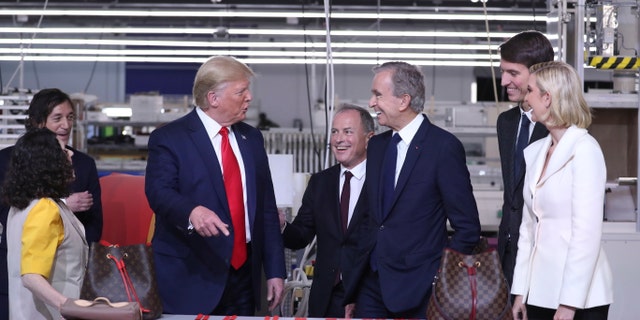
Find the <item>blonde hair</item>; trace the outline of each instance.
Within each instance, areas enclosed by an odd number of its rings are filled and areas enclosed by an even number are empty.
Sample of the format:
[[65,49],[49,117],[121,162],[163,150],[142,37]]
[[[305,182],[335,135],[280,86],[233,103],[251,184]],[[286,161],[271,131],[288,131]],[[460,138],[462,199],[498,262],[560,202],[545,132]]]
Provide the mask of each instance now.
[[574,69],[569,64],[559,61],[551,61],[533,65],[529,69],[530,75],[535,75],[537,85],[541,94],[549,93],[551,97],[550,114],[549,120],[544,124],[552,126],[568,127],[574,125],[580,128],[586,128],[591,124],[592,120],[591,110],[584,99],[582,81]]
[[226,56],[213,56],[200,66],[195,77],[192,91],[194,103],[202,109],[208,109],[207,96],[208,92],[212,91],[216,91],[222,88],[229,82],[250,79],[255,76],[254,72],[245,64],[232,57]]

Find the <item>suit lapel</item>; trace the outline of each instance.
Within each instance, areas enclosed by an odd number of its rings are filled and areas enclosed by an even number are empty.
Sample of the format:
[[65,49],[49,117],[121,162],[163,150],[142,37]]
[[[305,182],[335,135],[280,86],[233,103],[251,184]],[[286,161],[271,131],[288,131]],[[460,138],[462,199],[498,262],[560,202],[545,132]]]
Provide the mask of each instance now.
[[532,135],[530,139],[530,143],[529,144],[547,136],[548,132],[548,131],[544,125],[536,121]]
[[225,209],[224,215],[225,213],[228,219],[230,219],[229,209],[221,169],[214,149],[211,140],[197,114],[195,108],[189,115],[187,126],[190,132],[190,136],[201,158],[205,163],[206,173],[210,179],[215,191],[214,193],[218,198],[218,202],[222,204]]
[[[423,141],[426,136],[431,125],[427,117],[423,115],[423,121],[411,142],[408,148],[405,159],[400,171],[396,185],[392,202],[390,208],[393,208],[398,198],[406,184],[421,154],[424,149],[423,145]],[[384,219],[388,216],[389,212],[384,212]]]
[[338,214],[329,214],[328,218],[332,226],[334,231],[335,229],[338,235],[343,235],[342,226],[340,204],[340,173],[341,169],[339,164],[332,166],[331,171],[329,177],[330,181],[327,185],[326,195],[331,195],[330,199],[326,199],[331,202],[331,206],[335,209],[330,211]]
[[367,187],[366,179],[359,197],[355,207],[353,213],[352,217],[347,229],[347,234],[349,234],[354,227],[354,225],[358,225],[363,218],[364,212],[366,205],[367,200],[365,191]]
[[[544,137],[548,134],[548,131],[542,123],[536,122],[531,136],[529,141],[529,145],[534,142]],[[520,185],[520,184],[524,178],[525,172],[527,170],[521,170],[521,175],[518,177],[514,187]],[[523,167],[526,167],[526,161],[522,162]]]
[[379,219],[380,223],[386,215],[383,208],[383,187],[384,189],[382,178],[384,175],[383,169],[384,156],[386,149],[391,141],[392,129],[380,134],[380,138],[384,141],[378,145],[382,146],[379,150],[375,150],[376,145],[369,143],[370,146],[367,153],[368,156],[367,161],[367,172],[376,170],[377,174],[373,175],[367,174],[367,176],[373,178],[369,182],[372,190],[375,190],[375,194],[369,195],[371,200],[375,202],[376,214],[374,214],[375,219]]
[[513,198],[515,192],[514,192],[518,184],[515,180],[514,173],[514,167],[513,167],[515,152],[515,147],[517,135],[520,113],[519,107],[516,107],[513,109],[518,111],[516,112],[510,112],[507,120],[504,124],[504,130],[501,134],[505,135],[505,140],[507,142],[504,147],[506,150],[502,153],[505,154],[510,155],[509,159],[505,159],[508,163],[507,168],[508,168],[505,181],[505,185],[506,190],[510,193],[511,198]]
[[[564,134],[552,154],[547,165],[544,175],[540,180],[539,185],[544,184],[549,178],[562,169],[573,159],[575,146],[576,142],[585,135],[588,134],[586,130],[571,126]],[[544,153],[546,156],[547,147]]]
[[546,151],[551,143],[551,137],[549,136],[545,138],[544,137],[543,141],[528,147],[524,150],[524,155],[526,163],[529,163],[528,169],[525,176],[529,176],[528,181],[524,188],[528,188],[532,195],[535,195],[536,191],[536,186],[542,172],[546,155]]

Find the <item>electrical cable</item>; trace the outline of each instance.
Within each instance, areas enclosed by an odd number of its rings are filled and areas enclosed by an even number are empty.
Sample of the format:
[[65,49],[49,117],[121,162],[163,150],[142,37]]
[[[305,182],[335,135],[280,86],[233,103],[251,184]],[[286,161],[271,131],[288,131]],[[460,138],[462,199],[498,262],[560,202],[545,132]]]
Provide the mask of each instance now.
[[[21,59],[16,69],[12,75],[9,79],[7,83],[7,87],[9,87],[18,73],[20,71],[24,72],[24,51],[21,51],[20,55]],[[39,29],[43,20],[44,16],[45,15],[40,15],[38,22],[35,29]],[[34,39],[36,38],[37,32],[34,32],[31,39],[32,40],[27,47],[27,49],[30,49]],[[45,0],[43,8],[43,10],[46,10],[49,1]],[[22,87],[23,85],[23,79],[21,79],[21,82],[19,86]],[[22,49],[22,44],[21,47]]]
[[94,76],[98,61],[94,61],[93,66],[92,64],[92,69],[90,73],[89,79],[88,79],[87,83],[84,88],[83,93],[87,93],[88,90]]
[[[315,248],[317,240],[315,236],[311,243],[305,247],[303,254],[297,267],[292,270],[292,279],[286,282],[283,294],[283,299],[279,307],[280,316],[287,317],[303,318],[308,316],[308,308],[310,289],[313,281],[309,279],[304,271],[304,267],[309,264],[312,256],[311,253]],[[296,302],[296,295],[298,291],[300,294],[300,300]]]
[[376,29],[377,33],[376,38],[376,43],[378,47],[378,49],[376,52],[376,62],[378,66],[380,63],[380,56],[379,58],[380,50],[380,39],[381,21],[380,17],[381,7],[381,1],[377,0],[376,11],[378,15],[376,21]]
[[[87,93],[91,83],[94,76],[98,61],[94,61],[90,75],[86,85],[83,91],[83,93]],[[104,36],[104,34],[101,34],[99,39],[102,40]],[[98,48],[96,49],[100,50],[102,46],[103,45],[98,45]]]
[[537,0],[531,0],[532,14],[532,15],[534,19],[532,21],[532,29],[538,31],[537,27],[535,23],[536,19],[536,14],[535,1]]
[[37,65],[35,61],[31,61],[34,75],[35,80],[36,88],[41,88],[37,67]]
[[624,34],[620,33],[618,35],[619,39],[620,37],[621,42],[620,47],[623,49],[633,51],[634,53],[633,55],[637,57],[638,55],[638,50],[634,49],[636,48],[626,47],[625,44]]
[[[312,151],[314,155],[317,159],[319,164],[321,161],[321,154],[319,150],[316,138],[313,117],[313,105],[311,99],[312,99],[310,85],[309,64],[305,62],[304,67],[305,73],[305,78],[307,97],[307,107],[309,119],[310,127],[311,139],[312,147]],[[305,59],[306,62],[307,56],[307,51],[308,35],[305,33],[303,36]],[[301,8],[303,13],[306,11],[305,4],[303,1]],[[303,31],[307,31],[306,30],[306,23],[303,22]]]
[[[436,73],[436,65],[435,62],[432,68],[432,72],[431,77],[432,79],[431,88],[430,105],[427,114],[430,115],[435,113],[435,95]],[[436,51],[437,37],[433,37],[433,41],[434,47],[431,52],[435,53]],[[437,32],[437,24],[435,24],[434,28],[434,32]],[[434,56],[433,61],[437,60]]]
[[0,63],[0,94],[4,95],[5,93],[3,82],[2,71],[2,66]]
[[481,0],[485,17],[485,26],[487,34],[487,41],[489,57],[490,67],[492,78],[492,82],[494,94],[494,97],[496,105],[497,106],[499,102],[497,92],[497,88],[495,70],[493,64],[492,52],[491,47],[491,42],[488,16],[487,12],[486,1]]
[[325,139],[326,147],[324,168],[329,168],[330,146],[330,139],[331,127],[329,124],[329,120],[333,117],[335,93],[334,80],[334,73],[333,58],[331,44],[331,27],[330,23],[331,17],[331,1],[324,1],[325,19],[326,32],[325,36],[326,46],[326,71],[327,75],[326,82],[325,115],[326,127],[326,135]]

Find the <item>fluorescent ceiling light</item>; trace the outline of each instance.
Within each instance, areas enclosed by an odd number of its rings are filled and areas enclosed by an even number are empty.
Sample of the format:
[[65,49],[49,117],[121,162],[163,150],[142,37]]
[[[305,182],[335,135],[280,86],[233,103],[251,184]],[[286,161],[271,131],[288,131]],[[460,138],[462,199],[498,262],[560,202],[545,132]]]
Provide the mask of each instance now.
[[[45,55],[49,54],[64,55],[86,55],[103,56],[107,55],[120,56],[198,56],[207,57],[219,55],[244,56],[275,57],[289,57],[326,58],[326,52],[283,51],[279,50],[265,50],[261,51],[253,50],[138,50],[124,49],[120,50],[102,49],[80,49],[46,48],[39,49],[29,48],[4,48],[2,54],[22,54]],[[398,52],[333,52],[333,56],[337,58],[372,58],[376,59],[380,58],[395,59],[462,59],[466,60],[481,59],[489,59],[489,54],[464,54],[442,53],[420,53]],[[491,59],[500,59],[499,55],[492,55]]]
[[[209,18],[335,19],[345,23],[351,21],[370,24],[368,20],[401,22],[405,20],[420,21],[437,21],[455,24],[459,21],[502,21],[546,23],[557,21],[558,17],[531,14],[522,10],[507,10],[493,11],[485,15],[478,11],[453,11],[433,9],[417,10],[373,12],[352,12],[336,10],[327,17],[323,11],[290,11],[286,9],[256,9],[237,11],[220,6],[209,9],[152,10],[90,9],[0,9],[0,16],[62,17],[69,24],[59,24],[55,27],[0,27],[0,61],[140,62],[201,63],[211,55],[234,55],[246,63],[263,64],[327,64],[327,50],[332,50],[330,57],[335,64],[358,64],[375,65],[387,60],[404,60],[418,65],[491,66],[490,59],[499,60],[496,50],[502,41],[513,36],[516,32],[483,32],[421,31],[420,27],[404,30],[375,30],[364,27],[353,31],[344,27],[332,29],[328,35],[325,29],[308,29],[287,25],[282,28],[262,28],[206,27],[179,27],[167,26],[167,18],[202,18],[205,22]],[[72,25],[82,17],[139,17],[144,24],[139,27],[98,27],[90,21],[86,27],[61,27]],[[315,41],[294,41],[302,38]],[[274,41],[247,41],[268,39]]]
[[[324,12],[264,11],[235,11],[213,10],[117,10],[110,9],[98,10],[85,10],[37,9],[33,10],[23,9],[1,9],[0,15],[11,16],[15,15],[30,16],[80,16],[85,17],[89,16],[110,17],[159,17],[202,18],[301,18],[321,19],[326,17]],[[493,21],[546,22],[546,17],[527,14],[493,14],[467,13],[459,13],[453,14],[440,12],[426,13],[417,13],[413,12],[399,13],[336,12],[331,12],[331,19],[395,20],[445,20],[482,21],[486,20]]]
[[[73,27],[65,28],[58,27],[46,28],[20,27],[1,27],[0,33],[21,33],[44,34],[86,34],[95,33],[102,34],[106,33],[123,34],[197,34],[212,35],[221,31],[216,28],[148,28],[122,27],[116,28],[110,27],[98,28],[94,27],[84,28]],[[489,34],[485,32],[457,32],[435,31],[376,31],[354,30],[331,30],[331,36],[368,37],[439,37],[462,38],[485,38],[488,36],[492,38],[509,38],[515,34],[512,32],[493,32]],[[275,35],[298,36],[326,36],[326,30],[269,29],[258,28],[254,29],[236,28],[230,28],[223,31],[230,35]]]
[[[193,63],[200,64],[206,61],[207,58],[156,57],[107,56],[58,56],[54,55],[28,56],[7,56],[0,56],[0,61],[38,61],[61,62],[150,62],[177,63]],[[237,58],[243,62],[249,64],[326,64],[326,59],[307,59],[301,58],[297,59],[285,58]],[[403,61],[417,65],[426,66],[469,66],[488,67],[492,64],[488,61],[473,61],[469,60],[463,61],[450,60],[452,61],[432,60],[416,60],[404,59]],[[333,59],[333,64],[370,65],[376,65],[392,60],[384,59]]]
[[[185,41],[157,40],[131,39],[124,40],[90,39],[67,39],[63,38],[37,39],[30,39],[14,38],[4,39],[0,38],[0,45],[62,45],[95,46],[105,47],[108,46],[140,46],[159,47],[208,48],[292,48],[326,49],[326,42],[249,42],[239,41],[235,42]],[[376,43],[354,42],[332,42],[331,47],[335,49],[396,49],[400,48],[410,50],[488,50],[489,46],[493,50],[497,50],[499,43],[489,45],[483,44],[440,44],[418,43]]]

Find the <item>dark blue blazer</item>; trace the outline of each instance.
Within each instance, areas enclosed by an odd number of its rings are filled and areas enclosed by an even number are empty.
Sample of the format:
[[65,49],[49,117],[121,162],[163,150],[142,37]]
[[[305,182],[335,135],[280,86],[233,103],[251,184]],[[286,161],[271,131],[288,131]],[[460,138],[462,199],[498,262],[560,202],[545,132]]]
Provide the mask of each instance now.
[[[158,284],[165,313],[186,314],[210,313],[217,305],[223,293],[228,275],[233,244],[233,235],[204,238],[188,229],[190,212],[200,204],[215,212],[223,222],[232,225],[220,167],[213,147],[203,124],[194,110],[187,115],[153,131],[149,140],[149,153],[146,171],[145,191],[150,205],[157,216],[153,244]],[[263,266],[266,278],[285,278],[284,252],[273,186],[263,139],[260,131],[244,123],[237,123],[232,126],[243,159],[246,178],[247,205],[251,235],[251,255],[248,261],[251,265],[256,306],[260,306],[261,271]]]
[[[375,245],[377,267],[382,296],[386,308],[394,313],[421,307],[425,308],[430,294],[433,279],[438,269],[443,249],[447,246],[464,253],[471,253],[480,237],[480,225],[476,203],[473,195],[463,147],[460,141],[450,133],[430,123],[426,116],[420,115],[425,119],[410,144],[397,181],[390,211],[384,212],[382,208],[383,188],[381,184],[384,153],[391,139],[392,131],[388,131],[372,137],[368,145],[367,160],[367,187],[373,228],[370,232],[372,239],[362,243],[369,243],[368,253]],[[447,219],[454,232],[448,244]]]
[[309,317],[325,318],[332,291],[338,272],[342,270],[342,278],[345,283],[350,280],[353,266],[348,263],[348,257],[342,258],[344,244],[349,241],[358,241],[354,237],[354,230],[367,218],[368,208],[365,184],[355,207],[347,232],[343,234],[340,216],[340,165],[338,164],[311,176],[303,197],[301,206],[293,222],[284,229],[283,236],[285,247],[292,249],[300,249],[306,247],[317,235],[317,249],[315,266],[309,301]]
[[[67,146],[67,148],[73,151],[72,161],[76,177],[75,180],[70,187],[72,192],[76,192],[89,191],[93,197],[93,205],[89,210],[81,212],[73,212],[83,224],[85,229],[85,235],[88,242],[96,242],[100,240],[102,229],[103,221],[101,201],[101,192],[95,160],[86,154]],[[2,307],[6,301],[8,293],[6,233],[3,232],[0,241],[0,307]],[[4,180],[5,174],[8,167],[13,146],[0,150],[0,186]],[[0,200],[0,223],[5,227],[7,222],[9,207],[5,205],[3,200]],[[0,320],[8,319],[8,309],[0,308]]]
[[101,189],[96,164],[94,159],[88,155],[68,146],[67,149],[71,149],[74,153],[72,157],[72,162],[76,176],[71,185],[72,192],[78,192],[89,191],[93,197],[93,205],[89,210],[80,212],[74,212],[75,216],[81,221],[85,229],[85,233],[87,242],[98,242],[101,238],[103,223],[103,217],[101,201]]
[[[524,204],[523,195],[523,186],[526,166],[523,160],[519,177],[514,177],[514,160],[518,130],[521,116],[521,112],[519,107],[515,107],[501,113],[498,117],[497,122],[497,134],[501,164],[501,169],[503,181],[503,195],[502,216],[499,228],[498,239],[498,252],[501,258],[503,271],[508,282],[511,286],[515,263],[515,259],[517,251],[517,244],[519,237],[519,230],[522,219],[522,212]],[[536,123],[528,144],[547,136],[548,130],[540,123]],[[507,250],[510,254],[506,255]]]

